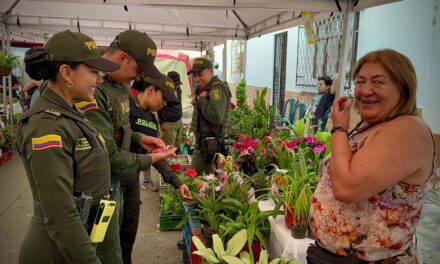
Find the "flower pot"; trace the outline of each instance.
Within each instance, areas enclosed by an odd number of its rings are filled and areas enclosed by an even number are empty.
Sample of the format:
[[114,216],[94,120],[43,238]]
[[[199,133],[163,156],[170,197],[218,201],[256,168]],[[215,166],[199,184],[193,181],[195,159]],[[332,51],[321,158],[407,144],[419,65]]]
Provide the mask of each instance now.
[[10,68],[0,67],[0,76],[6,76],[10,75],[10,74],[12,70],[12,68]]
[[294,207],[292,206],[284,205],[285,210],[284,218],[285,216],[285,224],[287,228],[291,229],[292,227],[293,221]]
[[292,236],[297,239],[302,239],[306,237],[307,227],[299,226],[297,226],[293,225],[291,231]]
[[213,244],[213,242],[212,235],[218,233],[209,226],[207,225],[202,225],[202,233],[205,243],[205,244],[207,248],[212,248]]
[[[255,262],[259,261],[260,255],[262,248],[262,246],[260,242],[258,241],[253,241],[252,247],[252,251],[254,259]],[[249,248],[247,243],[247,241],[242,250],[243,251],[250,253],[249,250]]]

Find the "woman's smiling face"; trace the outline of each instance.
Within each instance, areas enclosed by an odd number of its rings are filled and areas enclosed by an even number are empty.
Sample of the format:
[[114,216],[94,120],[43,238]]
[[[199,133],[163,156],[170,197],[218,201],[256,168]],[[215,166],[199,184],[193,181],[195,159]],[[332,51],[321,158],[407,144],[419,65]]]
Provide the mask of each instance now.
[[369,123],[375,123],[386,119],[393,110],[398,104],[401,97],[400,95],[400,91],[396,83],[387,72],[381,63],[365,63],[361,68],[356,78],[355,99],[363,120]]

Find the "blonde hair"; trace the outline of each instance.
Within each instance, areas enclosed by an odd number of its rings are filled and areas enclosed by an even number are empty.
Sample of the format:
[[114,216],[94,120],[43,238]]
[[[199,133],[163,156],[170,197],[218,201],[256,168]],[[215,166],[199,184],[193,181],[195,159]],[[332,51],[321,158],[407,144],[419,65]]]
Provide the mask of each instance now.
[[363,56],[357,63],[353,71],[353,78],[354,82],[360,70],[365,63],[380,63],[385,69],[397,86],[400,92],[400,99],[398,103],[386,117],[386,119],[390,119],[399,115],[416,115],[417,113],[416,101],[417,83],[417,77],[413,66],[410,60],[404,55],[392,49],[384,49],[382,50],[372,51]]

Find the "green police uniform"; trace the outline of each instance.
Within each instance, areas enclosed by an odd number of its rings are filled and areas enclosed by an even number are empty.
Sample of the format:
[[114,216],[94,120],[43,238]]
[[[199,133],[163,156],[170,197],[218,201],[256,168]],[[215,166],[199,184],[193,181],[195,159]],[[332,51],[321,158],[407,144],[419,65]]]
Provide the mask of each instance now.
[[[28,178],[34,202],[34,212],[29,229],[22,245],[19,256],[19,263],[101,263],[91,242],[88,233],[96,215],[97,210],[101,198],[108,194],[110,185],[110,168],[108,154],[102,137],[92,124],[86,121],[83,115],[52,90],[48,88],[43,91],[36,104],[20,118],[17,134],[17,149],[21,156]],[[54,35],[44,47],[43,60],[54,61],[78,61],[97,69],[111,71],[118,69],[119,65],[110,62],[101,58],[93,39],[83,34],[64,31]],[[83,193],[92,196],[93,200],[88,217],[83,215],[85,223],[83,223],[75,201]],[[32,68],[32,60],[27,57],[24,61]],[[64,42],[68,44],[59,45]]]
[[[202,87],[202,91],[208,91],[208,96],[203,96],[199,97],[194,107],[192,121],[192,125],[191,129],[194,133],[196,138],[196,146],[193,154],[191,166],[199,172],[199,174],[204,173],[208,174],[212,169],[212,161],[207,161],[205,155],[203,147],[203,140],[207,137],[214,137],[219,139],[219,147],[218,151],[221,151],[223,137],[225,137],[229,126],[230,111],[231,93],[227,84],[218,79],[219,78],[214,75],[210,82],[204,87]],[[194,60],[191,70],[188,74],[192,73],[196,73],[208,68],[212,69],[212,65],[210,61],[203,58],[198,58]]]
[[[114,82],[109,76],[105,76],[102,84],[98,85],[95,92],[95,101],[91,102],[81,102],[78,106],[93,123],[103,135],[105,140],[110,159],[112,183],[115,187],[115,199],[117,203],[116,213],[109,224],[119,230],[117,232],[107,233],[106,237],[104,241],[97,250],[100,260],[106,263],[122,263],[122,255],[119,228],[122,222],[123,204],[123,200],[121,189],[130,187],[134,180],[138,180],[137,171],[142,171],[146,170],[151,166],[152,160],[150,155],[142,155],[129,152],[131,144],[139,144],[142,134],[132,132],[130,127],[129,116],[130,111],[129,106],[129,99],[130,93],[128,87]],[[161,76],[160,72],[156,69],[153,63],[156,55],[156,45],[146,34],[133,30],[128,30],[119,34],[111,44],[111,47],[115,47],[127,53],[134,58],[141,69],[145,72],[156,77]]]

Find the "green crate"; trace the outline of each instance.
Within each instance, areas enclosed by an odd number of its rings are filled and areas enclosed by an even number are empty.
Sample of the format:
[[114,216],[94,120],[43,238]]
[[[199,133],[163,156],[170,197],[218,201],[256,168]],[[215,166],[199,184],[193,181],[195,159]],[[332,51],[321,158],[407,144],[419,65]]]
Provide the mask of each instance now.
[[178,223],[182,220],[183,216],[160,216],[160,231],[180,230],[182,229],[182,227],[178,228],[176,227]]
[[179,230],[183,229],[181,228],[183,227],[178,228],[176,227],[181,221],[184,215],[183,216],[183,212],[177,215],[163,215],[162,212],[162,203],[161,203],[160,222],[160,231]]

